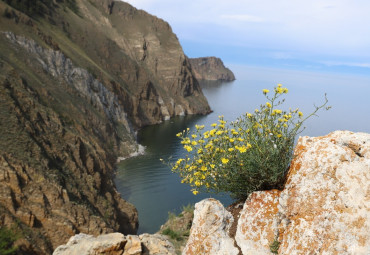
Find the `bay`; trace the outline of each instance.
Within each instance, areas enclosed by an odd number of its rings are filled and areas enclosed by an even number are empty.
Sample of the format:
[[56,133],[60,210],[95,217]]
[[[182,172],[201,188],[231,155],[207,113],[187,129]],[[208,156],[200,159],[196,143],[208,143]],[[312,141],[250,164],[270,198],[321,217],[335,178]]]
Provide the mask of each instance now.
[[169,167],[160,162],[159,158],[176,160],[185,153],[176,134],[189,127],[193,130],[194,124],[205,125],[209,128],[210,124],[216,122],[219,115],[223,115],[227,121],[232,121],[246,112],[252,112],[266,101],[262,93],[262,89],[272,89],[277,83],[281,83],[290,90],[286,97],[285,107],[299,108],[303,113],[308,114],[314,110],[314,104],[319,105],[324,102],[324,94],[327,93],[329,104],[333,108],[328,111],[322,111],[305,123],[306,128],[300,135],[318,136],[325,135],[336,130],[345,130],[370,133],[370,76],[365,76],[298,71],[294,70],[233,65],[229,67],[236,73],[237,80],[229,83],[215,82],[205,82],[201,84],[204,93],[208,100],[213,112],[206,116],[193,116],[177,117],[158,125],[146,127],[138,132],[138,142],[146,147],[145,154],[137,157],[127,159],[118,164],[115,182],[118,190],[124,199],[134,204],[139,213],[139,233],[155,233],[166,220],[169,212],[179,213],[184,205],[193,204],[207,197],[213,197],[219,200],[226,206],[233,201],[227,195],[201,194],[195,196],[191,193],[189,185],[182,184],[178,175],[171,172]]

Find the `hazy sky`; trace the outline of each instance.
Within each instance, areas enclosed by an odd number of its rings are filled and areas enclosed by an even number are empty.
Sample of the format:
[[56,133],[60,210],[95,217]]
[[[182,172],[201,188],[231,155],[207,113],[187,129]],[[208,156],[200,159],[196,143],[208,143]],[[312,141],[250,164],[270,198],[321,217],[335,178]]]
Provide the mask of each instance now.
[[128,2],[137,8],[142,9],[169,22],[173,30],[177,35],[187,55],[191,57],[195,57],[215,55],[222,58],[226,63],[255,65],[288,68],[318,70],[328,70],[361,73],[370,75],[370,0],[227,0],[197,0],[193,1],[173,0],[128,0]]

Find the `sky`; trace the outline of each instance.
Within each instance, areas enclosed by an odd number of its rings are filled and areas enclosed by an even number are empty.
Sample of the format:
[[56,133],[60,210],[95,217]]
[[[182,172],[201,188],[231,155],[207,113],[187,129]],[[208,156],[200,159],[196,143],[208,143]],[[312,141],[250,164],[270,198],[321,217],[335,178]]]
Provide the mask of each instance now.
[[172,0],[128,0],[128,2],[138,9],[142,9],[168,22],[179,39],[186,55],[193,57],[218,56],[227,64],[234,64],[286,68],[290,69],[353,73],[370,76],[370,0],[364,0],[227,0],[198,0],[194,1]]

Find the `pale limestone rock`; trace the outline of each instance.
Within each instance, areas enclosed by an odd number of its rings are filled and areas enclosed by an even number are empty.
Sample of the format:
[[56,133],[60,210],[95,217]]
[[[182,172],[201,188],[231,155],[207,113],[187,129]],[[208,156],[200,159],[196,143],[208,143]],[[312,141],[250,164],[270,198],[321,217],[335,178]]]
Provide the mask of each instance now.
[[208,254],[212,255],[223,254],[223,255],[230,254],[238,254],[238,249],[234,245],[234,240],[229,237],[228,233],[233,221],[232,215],[224,208],[220,202],[214,199],[205,199],[195,205],[194,218],[189,239],[183,252],[183,254],[189,255]]
[[170,242],[166,236],[159,234],[143,234],[138,237],[141,241],[143,247],[143,251],[142,254],[145,255],[175,255],[175,248],[171,242]]
[[111,255],[121,255],[125,245],[127,241],[122,233],[114,233],[102,235],[95,237],[91,235],[87,235],[81,233],[70,238],[67,244],[59,246],[53,253],[53,255],[96,255],[100,254]]
[[141,255],[142,250],[140,238],[138,236],[134,235],[127,235],[126,238],[127,242],[124,248],[124,253],[121,255]]
[[261,191],[252,193],[245,202],[239,218],[235,239],[243,254],[257,255],[258,254],[271,254],[269,246],[275,238],[275,230],[278,223],[278,218],[277,216],[280,191],[276,190],[269,191]]
[[166,236],[158,234],[150,235],[152,234],[143,234],[139,236],[135,235],[129,235],[125,236],[120,233],[114,233],[102,235],[95,237],[91,235],[87,235],[81,233],[70,238],[67,244],[59,246],[54,252],[53,255],[98,255],[102,254],[107,255],[176,255],[175,248]]
[[280,234],[278,238],[281,242],[279,254],[370,254],[370,134],[360,133],[354,133],[346,131],[336,131],[326,136],[313,138],[307,137],[300,137],[295,150],[295,156],[290,169],[286,186],[280,197],[279,212],[283,220],[279,227]]
[[[276,238],[280,243],[279,254],[353,254],[366,255],[370,253],[370,134],[341,131],[336,131],[326,136],[313,138],[307,137],[300,138],[294,152],[295,156],[290,168],[286,185],[283,191],[276,190],[255,192],[251,194],[245,203],[238,222],[236,241],[244,254],[271,254],[270,245]],[[225,245],[208,241],[213,238],[215,230],[219,224],[221,218],[204,207],[197,206],[193,223],[191,236],[183,254],[220,254]],[[202,202],[210,207],[211,201]]]

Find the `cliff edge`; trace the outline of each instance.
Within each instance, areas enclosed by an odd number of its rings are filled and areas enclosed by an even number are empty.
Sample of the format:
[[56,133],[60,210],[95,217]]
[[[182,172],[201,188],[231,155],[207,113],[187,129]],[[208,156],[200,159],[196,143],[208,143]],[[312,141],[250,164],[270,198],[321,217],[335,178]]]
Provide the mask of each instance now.
[[177,39],[168,23],[121,1],[101,0],[62,1],[44,0],[40,1],[18,0],[0,1],[0,195],[0,225],[15,229],[22,237],[17,242],[21,254],[51,254],[54,249],[74,235],[80,233],[96,235],[118,231],[125,234],[135,234],[139,225],[136,208],[121,198],[113,182],[114,169],[117,158],[128,155],[137,149],[135,133],[140,127],[161,122],[174,116],[190,114],[205,114],[211,111]]
[[212,57],[204,57],[200,58],[191,58],[189,59],[194,75],[198,80],[219,81],[231,81],[235,80],[235,76],[231,70],[225,67],[221,59],[220,58]]

